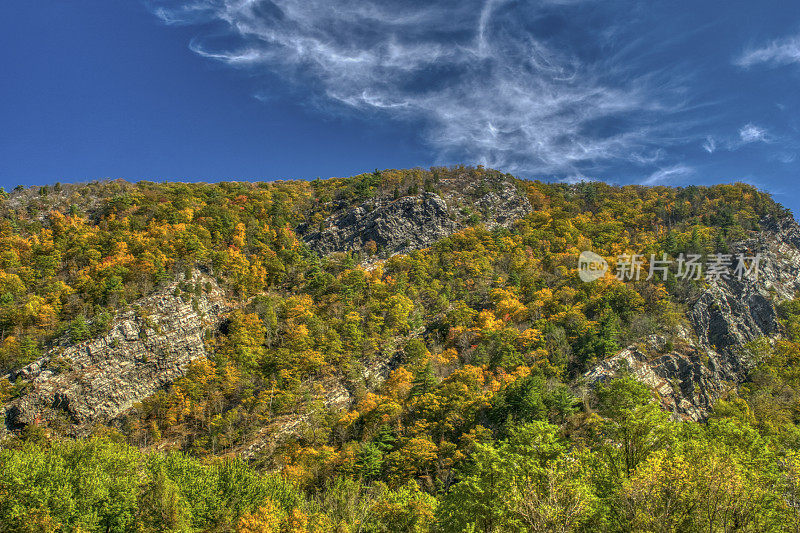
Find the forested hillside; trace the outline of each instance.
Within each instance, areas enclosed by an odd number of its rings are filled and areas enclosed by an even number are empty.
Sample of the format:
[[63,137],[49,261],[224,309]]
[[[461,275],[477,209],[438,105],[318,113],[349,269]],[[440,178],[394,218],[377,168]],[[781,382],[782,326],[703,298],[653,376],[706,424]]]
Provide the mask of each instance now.
[[[800,232],[790,213],[754,187],[742,184],[682,188],[548,183],[520,180],[489,169],[458,167],[383,171],[329,180],[199,184],[116,181],[15,189],[0,199],[0,407],[6,425],[0,445],[0,531],[800,531],[800,300]],[[681,278],[675,274],[648,278],[649,257],[707,256],[763,254],[761,280]],[[620,279],[611,273],[587,283],[578,276],[578,254],[592,250],[614,265],[622,253],[644,256],[641,278]]]

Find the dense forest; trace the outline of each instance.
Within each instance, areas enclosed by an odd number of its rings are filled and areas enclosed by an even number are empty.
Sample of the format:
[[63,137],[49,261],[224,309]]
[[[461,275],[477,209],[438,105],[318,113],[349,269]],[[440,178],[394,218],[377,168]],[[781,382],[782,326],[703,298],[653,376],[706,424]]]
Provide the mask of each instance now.
[[[11,429],[0,444],[0,531],[240,531],[244,532],[361,531],[800,531],[800,299],[778,302],[781,333],[743,346],[755,364],[744,383],[732,383],[703,421],[684,420],[662,409],[657,393],[625,371],[595,386],[586,386],[584,373],[624,348],[658,338],[661,352],[679,351],[686,342],[687,307],[708,285],[707,279],[621,280],[612,275],[584,284],[577,274],[579,252],[590,249],[611,261],[620,254],[723,253],[762,230],[768,221],[787,221],[792,216],[763,192],[744,184],[681,188],[549,183],[521,180],[480,167],[385,170],[330,180],[200,184],[113,181],[16,189],[0,198],[0,373],[9,375],[59,346],[81,343],[108,333],[116,316],[141,298],[197,268],[215,278],[230,305],[222,327],[207,330],[204,341],[210,357],[192,361],[182,378],[76,439],[68,419]],[[319,255],[304,242],[303,232],[324,227],[331,216],[379,198],[390,201],[427,192],[451,199],[461,229],[426,248],[388,257],[373,242],[359,250]],[[500,181],[511,182],[530,203],[533,212],[507,227],[486,227],[487,216],[469,195],[485,195]],[[0,379],[0,406],[31,391],[32,382]],[[352,399],[343,407],[323,400],[333,384],[342,384]],[[183,280],[179,292],[188,302],[199,298],[209,287]],[[363,376],[381,361],[391,361],[386,379],[376,384]],[[469,194],[454,194],[474,183]]]

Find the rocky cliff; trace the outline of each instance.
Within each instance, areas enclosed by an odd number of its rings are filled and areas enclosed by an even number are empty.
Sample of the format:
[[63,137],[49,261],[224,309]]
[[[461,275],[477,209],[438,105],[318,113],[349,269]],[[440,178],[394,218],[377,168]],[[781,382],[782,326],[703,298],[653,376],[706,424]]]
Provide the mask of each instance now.
[[[659,396],[664,407],[679,417],[700,420],[706,418],[716,399],[732,385],[745,381],[749,370],[757,363],[745,346],[760,337],[771,338],[781,333],[775,301],[792,298],[800,289],[800,226],[791,220],[780,222],[764,219],[762,231],[751,238],[732,246],[733,257],[740,253],[750,256],[761,255],[758,276],[712,280],[695,301],[689,302],[688,319],[692,330],[681,329],[676,333],[679,348],[664,354],[665,339],[652,338],[640,346],[630,346],[585,374],[584,378],[590,384],[610,377],[625,369],[652,387]],[[736,267],[731,263],[731,273]]]
[[110,420],[181,376],[190,362],[207,354],[204,342],[204,330],[215,327],[226,308],[223,293],[212,278],[195,271],[190,279],[180,278],[162,289],[134,303],[131,308],[115,317],[110,331],[101,337],[72,345],[65,340],[36,361],[5,377],[25,392],[0,410],[0,416],[4,416],[6,429],[17,429],[34,422],[56,424],[61,420],[69,424],[71,433],[80,434],[86,432],[93,424]]
[[404,197],[394,201],[380,200],[364,204],[328,219],[324,230],[307,234],[304,239],[314,250],[323,255],[338,251],[360,250],[370,241],[375,242],[378,253],[389,255],[406,252],[428,246],[437,240],[453,233],[459,226],[455,221],[451,220],[447,206],[442,198],[432,192],[419,195]]
[[456,183],[456,178],[451,178],[453,183],[443,180],[443,194],[425,193],[393,199],[381,198],[372,199],[357,206],[331,216],[323,224],[323,229],[313,231],[305,227],[298,228],[305,242],[321,255],[337,252],[357,251],[365,248],[370,241],[375,242],[375,251],[379,257],[386,257],[427,247],[461,229],[471,222],[480,222],[490,229],[500,226],[508,226],[533,211],[528,200],[510,180],[499,178],[487,179],[480,183]]

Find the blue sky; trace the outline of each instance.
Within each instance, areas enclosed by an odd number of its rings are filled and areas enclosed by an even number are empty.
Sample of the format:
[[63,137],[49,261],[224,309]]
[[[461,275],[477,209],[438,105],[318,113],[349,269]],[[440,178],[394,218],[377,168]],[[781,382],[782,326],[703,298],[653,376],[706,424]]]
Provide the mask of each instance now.
[[746,181],[772,193],[778,201],[800,214],[800,3],[672,0],[640,2],[611,0],[469,1],[172,0],[4,1],[0,21],[0,187],[109,178],[204,181],[345,176],[368,170],[456,163],[484,164],[522,176],[554,180],[600,179],[614,183],[681,185]]

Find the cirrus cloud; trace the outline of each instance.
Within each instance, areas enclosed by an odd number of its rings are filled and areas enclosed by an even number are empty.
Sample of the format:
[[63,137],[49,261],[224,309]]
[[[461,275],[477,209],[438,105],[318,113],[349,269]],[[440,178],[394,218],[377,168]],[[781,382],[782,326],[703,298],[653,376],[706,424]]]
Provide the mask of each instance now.
[[645,179],[642,183],[646,185],[672,184],[676,182],[684,179],[694,174],[695,170],[689,166],[683,165],[675,165],[669,167],[658,169]]
[[742,144],[747,144],[757,142],[769,142],[767,131],[765,129],[750,123],[748,123],[739,130],[739,136]]
[[536,7],[501,0],[391,3],[373,1],[271,0],[155,0],[149,5],[166,24],[204,24],[205,31],[190,44],[193,52],[241,69],[275,73],[315,94],[317,104],[327,110],[386,114],[393,118],[420,122],[422,135],[444,160],[465,160],[520,172],[573,175],[595,170],[614,160],[641,166],[657,163],[668,140],[662,119],[681,105],[666,102],[663,80],[654,84],[651,75],[634,75],[611,59],[604,60],[559,46],[558,40],[539,36],[542,21],[556,9],[578,8],[575,1],[541,2]]
[[795,63],[800,63],[800,36],[793,36],[787,38],[776,40],[762,47],[747,50],[734,59],[734,64],[743,68],[748,68],[755,65],[764,64],[775,66],[785,65]]

